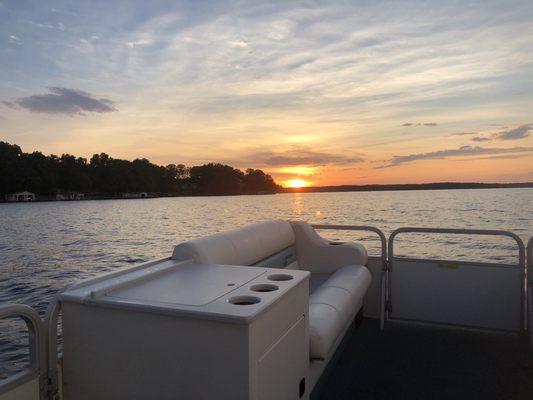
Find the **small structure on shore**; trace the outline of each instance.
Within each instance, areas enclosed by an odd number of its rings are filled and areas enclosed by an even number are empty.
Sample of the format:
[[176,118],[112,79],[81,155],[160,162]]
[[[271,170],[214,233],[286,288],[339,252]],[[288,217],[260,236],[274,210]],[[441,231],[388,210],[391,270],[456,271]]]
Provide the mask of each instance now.
[[139,192],[137,193],[123,193],[121,194],[122,198],[126,199],[130,199],[143,198],[156,197],[145,192]]
[[79,200],[83,200],[84,198],[84,193],[76,192],[65,192],[61,193],[57,193],[56,196],[56,200],[61,201]]
[[9,202],[26,202],[35,201],[36,197],[37,196],[33,193],[28,191],[25,191],[21,192],[8,194],[5,199]]

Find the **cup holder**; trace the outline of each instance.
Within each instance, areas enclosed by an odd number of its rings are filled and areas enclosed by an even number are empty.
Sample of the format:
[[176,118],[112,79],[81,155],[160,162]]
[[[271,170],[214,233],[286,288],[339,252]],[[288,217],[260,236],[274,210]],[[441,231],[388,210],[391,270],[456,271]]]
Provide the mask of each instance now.
[[250,290],[257,292],[270,292],[278,290],[280,288],[276,285],[270,284],[255,284],[257,285],[252,285],[250,288]]
[[234,305],[251,305],[259,303],[262,300],[258,297],[252,296],[236,296],[229,299],[228,298],[228,302]]
[[292,275],[284,274],[273,274],[268,276],[268,280],[275,281],[288,281],[293,279],[293,277]]

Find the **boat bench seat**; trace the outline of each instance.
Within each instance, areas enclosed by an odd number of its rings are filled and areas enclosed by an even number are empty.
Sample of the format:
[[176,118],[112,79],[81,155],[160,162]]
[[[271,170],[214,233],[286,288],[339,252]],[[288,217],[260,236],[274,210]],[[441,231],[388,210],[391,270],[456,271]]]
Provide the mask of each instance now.
[[310,340],[310,353],[311,359],[326,359],[338,337],[354,317],[354,310],[360,310],[362,301],[371,282],[371,275],[366,267],[358,265],[351,265],[340,268],[334,273],[317,289],[310,296],[309,312]]
[[172,258],[179,260],[191,259],[198,263],[250,266],[307,270],[311,273],[310,282],[309,313],[310,348],[311,368],[315,359],[320,371],[331,357],[354,317],[362,307],[365,294],[371,282],[371,274],[365,266],[369,257],[364,246],[354,243],[333,244],[318,235],[310,224],[302,221],[287,222],[279,220],[266,222],[193,240],[175,246]]

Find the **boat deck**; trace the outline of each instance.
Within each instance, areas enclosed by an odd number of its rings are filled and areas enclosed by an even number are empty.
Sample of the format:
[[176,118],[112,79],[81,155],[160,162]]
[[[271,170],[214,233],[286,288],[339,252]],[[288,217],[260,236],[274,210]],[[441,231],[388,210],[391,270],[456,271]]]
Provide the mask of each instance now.
[[422,399],[533,399],[533,352],[529,345],[528,337],[514,334],[485,332],[455,328],[396,322],[388,322],[384,331],[380,331],[378,320],[365,319],[359,328],[346,338],[336,360],[330,367],[314,393],[312,398],[325,400],[334,399],[407,399],[411,400]]

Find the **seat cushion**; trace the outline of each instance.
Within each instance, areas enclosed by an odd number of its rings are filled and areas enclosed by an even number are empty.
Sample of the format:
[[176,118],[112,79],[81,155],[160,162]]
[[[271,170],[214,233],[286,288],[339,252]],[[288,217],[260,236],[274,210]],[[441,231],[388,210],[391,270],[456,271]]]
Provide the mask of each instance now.
[[172,258],[178,260],[192,259],[197,263],[240,265],[251,265],[287,248],[294,245],[294,235],[291,225],[286,221],[279,220],[266,222],[193,240],[175,246]]
[[334,273],[317,289],[310,296],[309,316],[310,342],[310,355],[312,359],[325,359],[332,350],[333,345],[338,337],[356,313],[371,282],[371,275],[366,267],[358,265],[350,265],[339,269]]
[[349,265],[339,269],[333,274],[330,277],[322,286],[325,287],[338,287],[346,290],[350,292],[359,299],[363,298],[371,282],[371,275],[369,271],[365,266],[357,265]]
[[309,323],[310,345],[310,359],[325,359],[329,351],[343,327],[343,323],[339,313],[335,308],[329,305],[321,303],[311,303],[309,307]]

